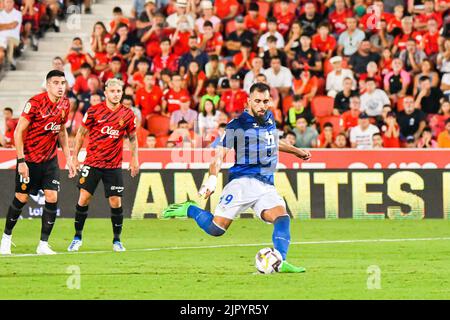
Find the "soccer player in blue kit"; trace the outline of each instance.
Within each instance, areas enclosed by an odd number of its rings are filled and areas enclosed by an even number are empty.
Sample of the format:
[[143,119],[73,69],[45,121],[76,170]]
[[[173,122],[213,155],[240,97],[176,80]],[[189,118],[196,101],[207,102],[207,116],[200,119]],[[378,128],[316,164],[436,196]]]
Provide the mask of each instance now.
[[226,231],[236,216],[251,207],[260,219],[274,226],[272,239],[274,248],[280,252],[283,260],[278,272],[285,273],[296,273],[305,272],[305,268],[294,266],[286,261],[287,254],[290,241],[290,217],[287,212],[285,202],[278,194],[274,186],[274,174],[278,160],[278,151],[290,153],[304,160],[309,160],[311,156],[310,152],[292,146],[279,139],[273,114],[268,110],[271,103],[270,87],[263,83],[256,83],[251,86],[246,110],[237,118],[229,122],[220,143],[215,157],[210,165],[208,179],[200,189],[199,194],[206,199],[216,190],[217,176],[228,151],[235,149],[235,165],[229,169],[229,183],[225,186],[219,202],[213,214],[200,208],[194,201],[189,201],[179,204],[173,204],[164,210],[163,217],[188,217],[194,219],[199,227],[212,236],[222,236]]

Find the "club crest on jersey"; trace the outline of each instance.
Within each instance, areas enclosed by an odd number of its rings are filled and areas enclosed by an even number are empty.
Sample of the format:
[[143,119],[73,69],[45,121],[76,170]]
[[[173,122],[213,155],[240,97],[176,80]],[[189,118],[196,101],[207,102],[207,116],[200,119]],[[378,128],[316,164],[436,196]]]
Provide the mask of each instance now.
[[81,184],[84,184],[85,180],[84,176],[83,178],[82,176],[79,180],[80,185]]
[[44,128],[44,130],[48,131],[59,132],[61,128],[61,125],[59,124],[57,124],[53,122],[49,122],[49,124],[48,122]]
[[25,191],[27,188],[27,186],[24,182],[21,186],[22,191]]
[[118,130],[113,129],[115,128],[108,126],[106,126],[102,128],[101,131],[102,134],[107,134],[111,137],[109,138],[113,138],[117,139],[119,136],[120,131]]

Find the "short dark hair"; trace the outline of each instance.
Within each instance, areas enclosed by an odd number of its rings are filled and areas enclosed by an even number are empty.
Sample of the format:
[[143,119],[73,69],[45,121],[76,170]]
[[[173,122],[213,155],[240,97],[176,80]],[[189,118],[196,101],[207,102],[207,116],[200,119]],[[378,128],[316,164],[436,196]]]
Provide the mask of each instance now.
[[269,36],[268,36],[266,40],[267,40],[268,44],[270,42],[277,42],[277,38],[275,36],[271,35]]
[[81,42],[82,42],[82,39],[79,37],[74,37],[72,41],[76,41],[77,40]]
[[53,77],[65,77],[65,76],[64,72],[57,70],[51,70],[46,76],[46,80],[48,80]]
[[125,100],[129,100],[133,101],[133,97],[129,95],[125,95],[122,97],[122,101]]
[[12,113],[13,113],[13,109],[9,107],[5,107],[4,110],[4,111],[8,111]]
[[117,61],[121,63],[122,63],[122,59],[120,57],[116,56],[114,56],[113,58],[112,56],[111,62],[113,62]]
[[296,137],[296,136],[295,132],[294,132],[290,130],[286,132],[284,136],[285,139],[288,135],[291,135],[295,137]]
[[250,88],[249,93],[251,94],[255,91],[261,92],[261,93],[266,91],[270,92],[270,88],[267,84],[258,82],[260,83],[254,83]]
[[419,82],[421,82],[425,81],[430,80],[429,76],[423,75],[419,78]]
[[170,38],[168,37],[163,37],[162,39],[161,37],[160,44],[164,42],[169,42],[170,44]]
[[113,8],[113,13],[122,13],[122,11],[121,7],[116,6],[116,7]]
[[86,62],[84,63],[80,66],[80,69],[87,69],[91,70],[92,68],[90,64]]
[[372,77],[368,77],[367,79],[366,77],[366,82],[367,82],[371,81],[376,82],[374,78]]
[[119,23],[117,27],[117,30],[121,28],[126,27],[128,29],[129,28],[127,24],[123,23]]
[[209,27],[213,28],[213,25],[211,21],[207,20],[206,20],[203,25],[203,27]]
[[295,102],[299,101],[302,102],[303,100],[303,96],[300,94],[295,94],[293,97],[293,101]]
[[327,122],[323,125],[323,129],[328,128],[326,127],[330,127],[333,128],[333,124],[331,122]]
[[450,118],[449,118],[445,121],[445,125],[449,124],[450,122]]
[[188,124],[188,123],[184,118],[180,120],[177,124],[178,127],[183,124]]

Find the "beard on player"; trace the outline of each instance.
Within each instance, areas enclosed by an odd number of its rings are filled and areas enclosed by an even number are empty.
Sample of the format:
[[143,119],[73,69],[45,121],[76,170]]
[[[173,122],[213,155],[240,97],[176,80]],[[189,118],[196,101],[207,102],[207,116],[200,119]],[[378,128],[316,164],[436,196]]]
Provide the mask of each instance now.
[[105,92],[106,97],[108,104],[114,107],[116,107],[120,104],[122,96],[122,88],[119,86],[109,86]]
[[265,123],[265,119],[267,112],[268,109],[265,107],[251,107],[252,114],[259,125],[263,125]]

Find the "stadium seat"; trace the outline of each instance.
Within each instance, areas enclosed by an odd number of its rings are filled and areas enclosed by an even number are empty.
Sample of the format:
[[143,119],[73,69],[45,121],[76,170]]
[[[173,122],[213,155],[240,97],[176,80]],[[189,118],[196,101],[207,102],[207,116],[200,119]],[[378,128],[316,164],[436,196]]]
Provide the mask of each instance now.
[[[274,15],[275,16],[279,14],[280,14],[281,10],[281,3],[279,2],[275,2],[273,7],[273,11]],[[296,10],[298,6],[298,4],[291,2],[289,4],[289,12],[291,12],[295,14]]]
[[330,122],[333,126],[333,131],[335,135],[341,132],[341,122],[342,120],[340,116],[323,116],[325,117],[320,117],[316,118],[320,126],[321,130],[323,129],[323,125],[328,122]]
[[233,32],[236,30],[236,24],[234,19],[230,20],[230,21],[226,23],[225,29],[225,33],[227,37]]
[[282,103],[282,109],[283,115],[287,115],[290,108],[292,107],[293,97],[292,95],[287,95],[287,96],[283,98]]
[[147,118],[147,130],[148,130],[150,134],[154,134],[157,137],[168,135],[170,126],[170,120],[168,117],[156,114],[152,115]]
[[404,110],[404,98],[402,98],[404,97],[400,98],[397,100],[397,104],[396,109],[397,107],[397,112],[400,112]]
[[270,2],[262,1],[257,1],[257,3],[259,7],[259,14],[263,17],[268,17],[268,16],[270,9],[271,4]]
[[332,114],[334,106],[334,99],[330,97],[326,96],[317,96],[312,99],[311,104],[311,111],[314,116],[318,117],[322,117],[329,116]]

